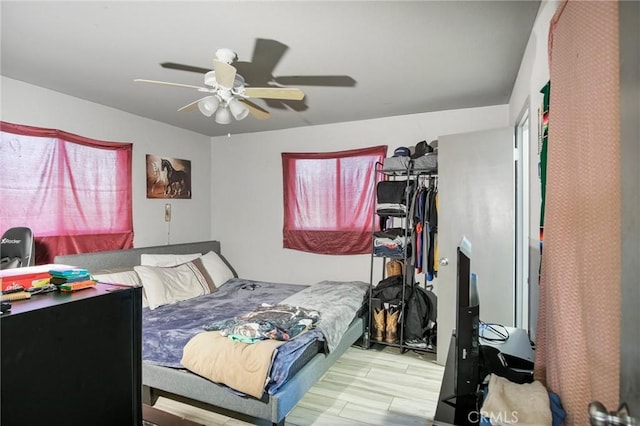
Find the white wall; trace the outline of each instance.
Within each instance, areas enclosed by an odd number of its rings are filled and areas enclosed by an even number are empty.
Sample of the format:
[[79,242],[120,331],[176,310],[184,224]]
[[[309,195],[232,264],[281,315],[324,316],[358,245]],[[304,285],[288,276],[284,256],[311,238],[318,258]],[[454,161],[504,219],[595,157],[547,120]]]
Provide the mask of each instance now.
[[281,152],[318,152],[335,151],[386,144],[390,154],[397,146],[410,146],[422,140],[431,141],[441,135],[508,126],[508,105],[490,107],[454,110],[286,130],[213,138],[212,161],[212,237],[221,241],[224,254],[235,267],[240,276],[245,278],[310,284],[324,279],[370,281],[370,255],[342,256],[320,255],[282,249],[283,208]]
[[145,155],[150,154],[191,160],[192,172],[192,200],[171,200],[173,216],[170,239],[171,243],[208,240],[210,236],[211,167],[209,162],[211,147],[210,138],[151,120],[11,79],[2,77],[1,120],[17,124],[57,129],[98,140],[133,143],[133,207],[134,243],[136,247],[168,244],[168,227],[164,220],[164,205],[167,200],[146,198]]
[[[136,247],[173,243],[217,239],[222,242],[224,252],[242,276],[249,278],[308,283],[324,279],[369,281],[370,256],[327,256],[282,249],[282,181],[280,153],[286,151],[335,151],[381,144],[387,144],[391,153],[396,146],[410,146],[422,140],[430,141],[439,135],[500,127],[508,123],[508,109],[507,105],[446,111],[364,121],[216,138],[207,137],[2,76],[1,120],[13,123],[57,129],[101,140],[133,143],[133,197],[134,243]],[[172,200],[171,236],[163,215],[165,200],[147,199],[145,191],[145,153],[192,160],[192,200]],[[38,103],[25,102],[26,99],[39,99]]]
[[550,22],[560,2],[556,1],[543,1],[540,6],[512,93],[509,105],[509,123],[513,126],[517,125],[518,115],[527,105],[530,111],[529,168],[529,215],[529,253],[530,319],[529,328],[531,336],[535,340],[537,319],[538,297],[538,272],[540,264],[540,243],[539,234],[541,191],[539,174],[538,131],[539,122],[538,117],[538,110],[542,103],[544,97],[540,91],[549,80],[548,45],[548,38]]

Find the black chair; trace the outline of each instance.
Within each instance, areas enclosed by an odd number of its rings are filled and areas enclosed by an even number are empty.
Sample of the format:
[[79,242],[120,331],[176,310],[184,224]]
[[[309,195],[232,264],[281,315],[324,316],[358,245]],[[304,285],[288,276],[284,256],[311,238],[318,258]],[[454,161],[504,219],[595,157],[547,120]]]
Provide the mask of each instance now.
[[7,230],[2,236],[0,240],[0,269],[7,269],[31,266],[35,264],[35,246],[32,232],[30,228],[24,227],[15,227]]

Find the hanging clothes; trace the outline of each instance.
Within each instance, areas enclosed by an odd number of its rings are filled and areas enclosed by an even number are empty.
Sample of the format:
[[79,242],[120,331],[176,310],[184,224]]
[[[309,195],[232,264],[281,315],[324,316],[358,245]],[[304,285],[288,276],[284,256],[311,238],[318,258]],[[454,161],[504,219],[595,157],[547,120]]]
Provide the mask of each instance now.
[[438,239],[437,217],[438,213],[439,205],[437,188],[436,187],[435,201],[434,206],[435,204],[435,225],[433,243],[434,248],[433,251],[433,260],[434,276],[438,277],[437,276],[439,262]]
[[413,220],[415,225],[414,228],[415,244],[416,248],[415,265],[417,273],[421,273],[424,266],[423,257],[424,250],[429,248],[424,244],[428,244],[428,240],[424,238],[424,233],[425,225],[424,220],[427,201],[427,192],[425,187],[422,184],[418,189],[414,202],[414,211]]
[[436,266],[437,258],[435,254],[436,252],[436,237],[438,224],[437,203],[437,187],[433,182],[428,191],[428,201],[427,199],[428,207],[425,213],[425,222],[427,223],[428,231],[426,238],[429,240],[429,248],[425,254],[426,258],[425,263],[427,266],[427,281],[432,281],[436,275]]
[[437,189],[435,177],[428,176],[428,187],[422,181],[416,192],[411,209],[414,223],[415,268],[417,273],[425,273],[427,276],[427,281],[431,281],[436,274],[435,259],[437,249],[436,244],[437,222]]

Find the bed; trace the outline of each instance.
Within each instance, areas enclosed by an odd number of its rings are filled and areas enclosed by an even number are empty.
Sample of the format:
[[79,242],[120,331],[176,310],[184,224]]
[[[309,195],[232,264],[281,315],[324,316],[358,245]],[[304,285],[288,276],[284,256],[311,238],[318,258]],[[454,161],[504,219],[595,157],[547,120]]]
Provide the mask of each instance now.
[[[144,281],[142,389],[143,402],[153,406],[159,396],[163,396],[245,420],[265,419],[276,425],[284,425],[286,416],[306,393],[344,352],[362,336],[367,316],[366,299],[369,283],[323,281],[309,286],[248,280],[240,278],[223,256],[218,241],[199,242],[72,255],[57,256],[53,262],[85,268],[102,281],[134,272],[143,280],[149,274],[170,272],[180,278],[190,264],[192,269],[203,269],[201,260],[215,255],[219,269],[211,273],[213,284],[208,292],[203,279],[204,294],[163,304],[158,302],[155,287]],[[253,345],[237,344],[237,336],[244,344],[248,334],[236,331],[245,324],[242,320],[264,315],[263,310],[281,310],[283,306],[298,308],[296,321],[302,310],[304,319],[297,322],[294,328],[299,335],[285,342],[270,340]],[[250,367],[236,365],[233,355],[212,353],[225,345],[232,346],[232,350],[242,349],[243,356],[251,361]],[[266,373],[267,381],[257,384],[263,378],[247,380],[230,373],[256,369]],[[211,368],[214,360],[223,360],[234,368]],[[157,259],[170,260],[168,264],[154,263]],[[195,255],[200,255],[196,260],[184,261]],[[213,382],[222,376],[221,382]]]

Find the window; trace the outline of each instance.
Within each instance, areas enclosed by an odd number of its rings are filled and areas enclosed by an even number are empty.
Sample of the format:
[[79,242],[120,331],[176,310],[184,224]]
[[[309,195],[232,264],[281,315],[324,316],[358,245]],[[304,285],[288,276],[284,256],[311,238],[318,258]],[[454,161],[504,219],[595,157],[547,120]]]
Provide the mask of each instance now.
[[133,232],[132,221],[131,168],[132,144],[101,142],[57,130],[18,125],[1,122],[0,167],[2,174],[0,181],[0,216],[1,232],[13,227],[24,226],[31,228],[36,239],[36,264],[51,263],[56,255],[126,248],[132,247]]
[[343,255],[348,254],[362,254],[371,252],[371,236],[375,198],[375,186],[380,177],[376,175],[375,164],[382,161],[386,155],[387,146],[378,146],[369,148],[327,153],[282,153],[284,210],[283,247],[314,253]]

